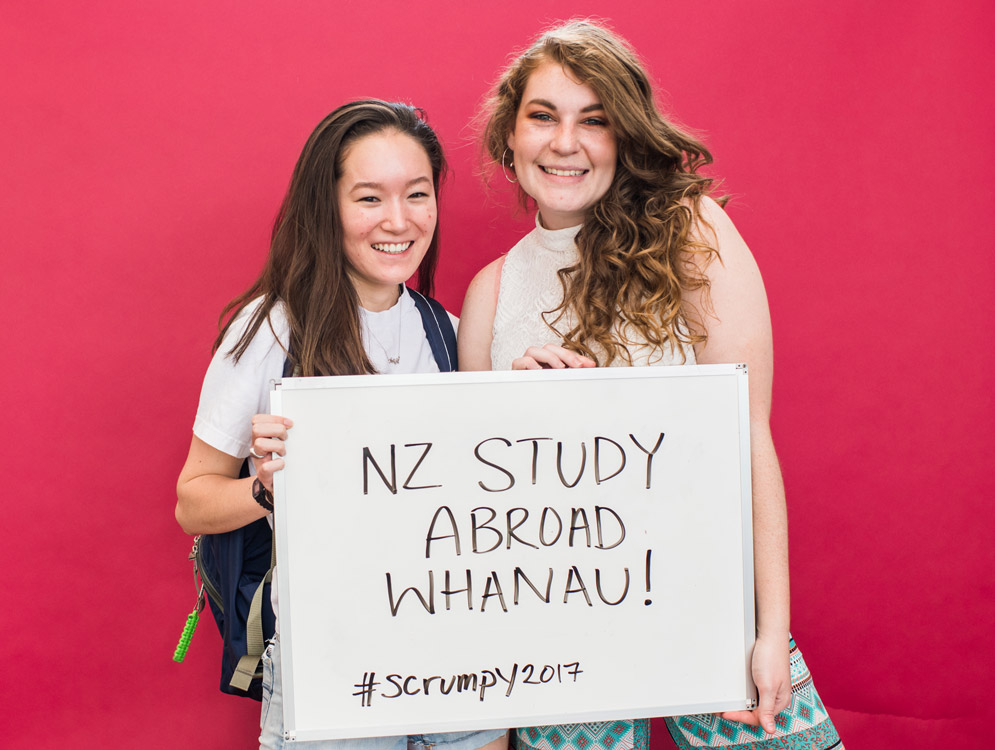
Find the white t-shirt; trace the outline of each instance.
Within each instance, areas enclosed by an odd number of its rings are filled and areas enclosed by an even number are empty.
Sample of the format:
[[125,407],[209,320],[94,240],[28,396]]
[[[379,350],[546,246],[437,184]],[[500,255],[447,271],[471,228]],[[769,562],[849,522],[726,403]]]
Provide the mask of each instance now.
[[[289,339],[289,326],[284,305],[279,301],[271,310],[268,324],[264,322],[237,363],[228,353],[244,332],[252,315],[261,303],[261,298],[247,305],[229,329],[221,345],[213,357],[205,376],[193,429],[195,435],[210,446],[237,458],[249,456],[252,417],[258,413],[270,413],[269,398],[274,382],[281,378]],[[408,289],[403,286],[398,301],[390,310],[372,312],[359,308],[365,348],[374,367],[383,375],[440,372],[424,330],[421,316]],[[272,609],[277,613],[277,588],[274,574],[272,589]],[[455,329],[459,319],[449,315]]]

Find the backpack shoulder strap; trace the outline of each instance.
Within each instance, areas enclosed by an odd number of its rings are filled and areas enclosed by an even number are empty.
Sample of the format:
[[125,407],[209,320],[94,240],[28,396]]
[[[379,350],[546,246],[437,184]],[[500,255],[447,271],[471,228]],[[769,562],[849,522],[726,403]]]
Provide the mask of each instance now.
[[291,377],[295,376],[295,367],[293,362],[288,354],[287,358],[285,359],[282,374],[282,378]]
[[[253,681],[258,679],[258,671],[262,656],[266,646],[266,636],[263,621],[264,595],[266,584],[270,584],[276,563],[275,528],[270,539],[270,565],[253,594],[246,622],[246,653],[239,658],[229,683],[230,687],[250,693]],[[293,366],[289,355],[284,362],[283,376],[288,377],[292,375]],[[240,471],[240,478],[249,476],[249,459],[245,458]]]
[[266,644],[263,622],[263,598],[266,584],[271,583],[274,568],[276,564],[275,538],[271,548],[271,557],[270,566],[254,593],[252,598],[246,626],[246,639],[247,653],[241,656],[235,667],[230,683],[231,687],[248,692],[253,682],[257,677],[257,672]]
[[448,314],[441,304],[434,299],[428,297],[413,289],[408,289],[422,318],[423,326],[437,364],[441,372],[450,372],[458,369],[456,338],[455,332]]

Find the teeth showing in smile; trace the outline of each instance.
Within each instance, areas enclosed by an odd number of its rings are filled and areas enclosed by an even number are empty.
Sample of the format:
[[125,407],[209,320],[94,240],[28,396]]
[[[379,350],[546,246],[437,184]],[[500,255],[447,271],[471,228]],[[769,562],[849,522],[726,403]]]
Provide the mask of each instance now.
[[565,176],[567,177],[583,175],[587,170],[577,169],[570,169],[566,170],[549,167],[541,167],[544,172],[556,176]]
[[375,250],[389,254],[398,254],[402,253],[410,247],[414,243],[409,241],[410,242],[398,243],[380,243],[372,244],[372,246]]

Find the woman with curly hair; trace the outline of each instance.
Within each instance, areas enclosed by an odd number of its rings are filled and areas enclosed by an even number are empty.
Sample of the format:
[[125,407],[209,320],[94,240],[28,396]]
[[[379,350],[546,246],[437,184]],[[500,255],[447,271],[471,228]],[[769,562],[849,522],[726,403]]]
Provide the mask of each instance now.
[[[783,485],[769,426],[772,374],[772,335],[767,300],[757,263],[729,218],[710,194],[711,180],[698,172],[712,157],[700,142],[660,116],[647,73],[627,43],[602,26],[579,20],[547,31],[504,71],[490,99],[483,135],[485,153],[518,188],[523,203],[537,207],[536,227],[505,255],[479,271],[467,291],[459,334],[459,359],[463,370],[746,363],[750,373],[750,421],[757,632],[751,670],[760,695],[757,710],[668,718],[668,726],[679,747],[745,745],[810,748],[842,747],[790,637],[786,509]],[[518,729],[518,744],[538,750],[561,750],[564,738],[583,748],[611,731],[612,748],[648,747],[647,721]],[[793,692],[808,696],[814,709],[794,705]]]

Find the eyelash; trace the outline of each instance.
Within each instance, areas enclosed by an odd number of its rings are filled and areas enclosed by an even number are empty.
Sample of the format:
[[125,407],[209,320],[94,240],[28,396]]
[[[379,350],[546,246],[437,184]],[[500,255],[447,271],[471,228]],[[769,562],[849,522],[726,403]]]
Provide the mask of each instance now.
[[[529,118],[542,122],[553,122],[553,116],[546,112],[537,112],[529,115]],[[607,122],[601,118],[591,117],[581,121],[584,124],[595,127],[607,127]]]
[[[358,202],[371,203],[379,203],[380,199],[375,196],[366,196],[358,199]],[[425,192],[416,192],[407,197],[412,198],[419,199],[423,198],[427,198],[429,194]]]

